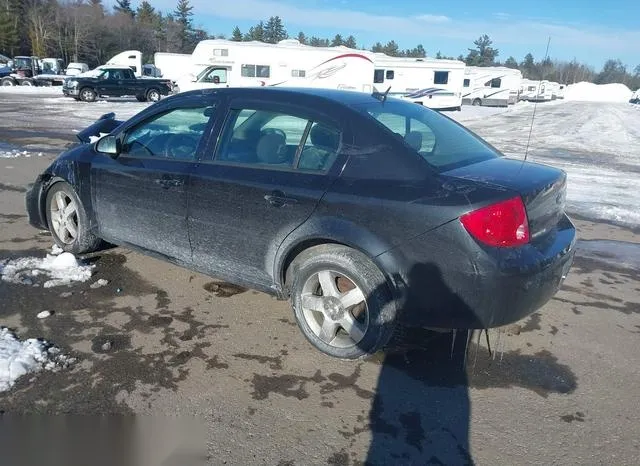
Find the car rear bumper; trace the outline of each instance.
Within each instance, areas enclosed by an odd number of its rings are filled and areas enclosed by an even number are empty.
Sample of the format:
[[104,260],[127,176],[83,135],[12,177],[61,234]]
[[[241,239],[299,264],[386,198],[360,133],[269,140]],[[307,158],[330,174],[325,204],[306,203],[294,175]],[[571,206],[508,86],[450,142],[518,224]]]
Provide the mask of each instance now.
[[556,230],[528,245],[512,249],[486,248],[476,243],[466,232],[458,220],[413,240],[378,257],[378,262],[401,288],[397,294],[400,298],[401,318],[404,324],[427,327],[464,329],[481,328],[493,328],[513,323],[531,314],[548,302],[559,289],[573,261],[576,242],[576,230],[566,215]]

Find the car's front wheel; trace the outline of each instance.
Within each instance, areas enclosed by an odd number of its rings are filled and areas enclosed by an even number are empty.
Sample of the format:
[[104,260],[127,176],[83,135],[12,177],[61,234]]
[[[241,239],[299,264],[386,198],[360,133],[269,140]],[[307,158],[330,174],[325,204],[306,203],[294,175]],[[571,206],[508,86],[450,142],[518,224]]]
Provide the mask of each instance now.
[[80,92],[80,96],[81,100],[87,102],[94,102],[97,96],[94,90],[90,88],[83,88]]
[[289,267],[287,280],[291,285],[291,298],[294,315],[300,329],[311,344],[321,351],[331,356],[344,359],[357,359],[373,354],[384,347],[391,337],[395,322],[396,308],[384,276],[373,262],[359,251],[343,246],[330,244],[313,247],[300,254]]
[[160,92],[156,89],[150,89],[147,93],[147,100],[151,102],[158,102],[161,98]]
[[75,254],[80,254],[92,252],[98,249],[101,240],[89,231],[88,217],[81,201],[70,185],[65,182],[57,182],[49,190],[46,197],[46,209],[48,226],[56,244],[65,251]]

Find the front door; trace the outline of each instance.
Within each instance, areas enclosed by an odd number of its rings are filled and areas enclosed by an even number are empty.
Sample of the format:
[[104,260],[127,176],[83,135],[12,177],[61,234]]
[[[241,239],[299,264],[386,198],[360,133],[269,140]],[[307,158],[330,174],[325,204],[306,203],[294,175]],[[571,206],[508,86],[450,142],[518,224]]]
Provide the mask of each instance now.
[[195,263],[210,274],[268,289],[273,286],[273,259],[278,248],[287,235],[307,220],[336,175],[332,168],[337,157],[340,134],[339,125],[319,123],[303,113],[262,109],[252,106],[239,106],[229,111],[214,159],[200,164],[190,180],[189,197],[189,224]]
[[136,124],[119,135],[122,141],[122,151],[116,159],[97,157],[92,166],[94,205],[100,233],[106,240],[118,243],[128,243],[160,254],[180,262],[191,262],[191,252],[187,224],[187,200],[186,189],[189,177],[195,165],[200,145],[208,129],[213,107],[201,100],[187,105],[158,113]]

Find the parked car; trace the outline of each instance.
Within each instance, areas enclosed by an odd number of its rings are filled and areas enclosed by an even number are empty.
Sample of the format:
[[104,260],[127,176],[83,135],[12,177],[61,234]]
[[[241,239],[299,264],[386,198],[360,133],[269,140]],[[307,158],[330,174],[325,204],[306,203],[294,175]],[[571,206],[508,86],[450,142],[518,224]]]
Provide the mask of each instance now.
[[117,67],[103,66],[93,71],[65,79],[63,90],[64,95],[88,102],[94,102],[98,96],[134,96],[140,101],[158,102],[162,96],[171,93],[172,85],[171,80],[144,78],[138,79],[129,67]]
[[89,67],[86,63],[70,62],[65,71],[66,76],[75,76],[86,72],[89,71]]
[[452,120],[425,107],[380,95],[335,90],[270,88],[229,88],[189,92],[169,97],[122,123],[109,114],[79,134],[81,141],[110,132],[96,142],[67,150],[40,175],[25,196],[31,225],[50,230],[57,246],[76,255],[99,249],[102,240],[135,249],[220,278],[291,300],[294,316],[303,334],[315,348],[338,358],[357,358],[373,353],[386,344],[397,322],[428,327],[459,329],[500,327],[518,320],[540,308],[555,294],[572,264],[577,232],[565,212],[566,175],[563,171],[543,165],[505,158],[494,148]]

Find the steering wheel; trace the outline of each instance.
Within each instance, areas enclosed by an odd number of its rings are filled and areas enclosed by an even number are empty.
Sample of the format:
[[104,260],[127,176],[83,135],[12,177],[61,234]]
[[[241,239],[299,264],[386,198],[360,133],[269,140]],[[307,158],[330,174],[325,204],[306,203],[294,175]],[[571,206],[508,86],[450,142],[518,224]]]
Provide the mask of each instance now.
[[197,147],[197,142],[195,138],[189,135],[183,134],[173,134],[168,137],[165,143],[165,151],[166,156],[178,159],[191,159],[195,158],[195,154]]

